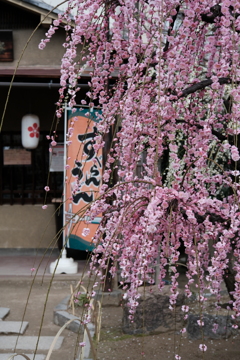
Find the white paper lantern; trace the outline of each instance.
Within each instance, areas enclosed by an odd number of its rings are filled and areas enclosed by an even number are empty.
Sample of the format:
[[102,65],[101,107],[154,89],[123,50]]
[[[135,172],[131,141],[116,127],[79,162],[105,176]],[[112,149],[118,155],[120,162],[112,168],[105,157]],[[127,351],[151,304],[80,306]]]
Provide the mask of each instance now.
[[38,146],[40,133],[40,122],[38,116],[31,114],[29,114],[22,117],[22,146],[27,149],[34,149]]

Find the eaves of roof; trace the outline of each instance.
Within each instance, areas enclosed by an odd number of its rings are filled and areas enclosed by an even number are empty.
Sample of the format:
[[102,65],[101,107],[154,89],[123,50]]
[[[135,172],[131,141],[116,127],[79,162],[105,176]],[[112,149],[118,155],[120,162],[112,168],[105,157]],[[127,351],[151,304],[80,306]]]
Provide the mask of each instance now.
[[59,10],[44,2],[39,0],[5,0],[6,2],[17,6],[22,8],[39,14],[43,16],[49,15],[47,16],[53,19],[57,19],[58,18],[58,14],[60,14],[63,12]]

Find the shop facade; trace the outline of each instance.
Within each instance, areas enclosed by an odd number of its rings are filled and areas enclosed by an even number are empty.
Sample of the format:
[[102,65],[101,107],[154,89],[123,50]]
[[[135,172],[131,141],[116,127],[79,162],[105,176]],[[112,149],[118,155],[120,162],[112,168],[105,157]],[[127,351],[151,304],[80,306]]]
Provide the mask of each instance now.
[[[0,115],[4,114],[0,136],[0,249],[41,249],[57,247],[56,232],[55,199],[61,199],[63,191],[63,169],[50,169],[50,157],[49,148],[51,140],[46,137],[57,134],[56,142],[62,144],[64,140],[63,135],[64,128],[63,119],[58,122],[55,116],[56,105],[58,95],[61,59],[64,52],[63,44],[65,37],[65,30],[60,28],[44,51],[38,49],[38,45],[44,37],[49,26],[58,15],[56,10],[46,17],[51,7],[40,1],[7,1],[0,0]],[[27,150],[22,145],[22,139],[21,126],[23,117],[30,114],[39,117],[40,124],[39,143],[35,149]],[[42,20],[44,20],[30,40],[31,34]],[[46,193],[44,188],[47,184],[51,190]],[[15,76],[10,92],[10,86],[14,72]],[[84,96],[85,87],[78,96]],[[43,210],[42,205],[47,203],[47,208]]]

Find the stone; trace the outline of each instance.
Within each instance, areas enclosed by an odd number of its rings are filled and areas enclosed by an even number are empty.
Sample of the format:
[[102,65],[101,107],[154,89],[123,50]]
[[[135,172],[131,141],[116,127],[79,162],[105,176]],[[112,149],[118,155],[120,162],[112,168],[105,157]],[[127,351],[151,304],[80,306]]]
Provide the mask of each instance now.
[[[17,336],[0,336],[0,349],[3,350],[13,350],[14,348],[24,350],[33,351],[36,349],[36,345],[38,340],[39,339],[38,348],[38,350],[49,350],[50,347],[55,337],[53,336],[42,336],[38,338],[38,336],[25,336],[21,337]],[[60,348],[62,344],[64,337],[60,336],[57,340],[57,341],[54,348],[56,350]],[[16,341],[17,343],[17,347],[16,345]]]
[[[194,340],[201,339],[203,335],[204,338],[213,339],[224,339],[229,338],[234,331],[232,327],[231,316],[217,315],[203,314],[202,319],[204,326],[199,326],[197,322],[200,318],[200,315],[190,314],[189,313],[187,326],[186,328],[189,339]],[[215,333],[213,330],[214,324],[218,324],[218,327]]]
[[[6,360],[11,356],[15,354],[16,353],[6,353],[4,354],[0,354],[0,360]],[[36,354],[34,360],[44,360],[46,357],[46,355],[40,354]],[[20,355],[17,355],[12,358],[14,360],[25,360],[25,358],[24,357]],[[33,360],[34,354],[23,354],[27,356],[28,356],[30,360]]]
[[177,300],[175,311],[169,309],[170,304],[169,302],[169,298],[171,294],[170,290],[171,286],[166,284],[160,293],[158,286],[147,287],[138,289],[142,296],[138,300],[139,304],[134,315],[134,320],[133,324],[128,317],[129,315],[129,309],[126,302],[123,305],[123,332],[129,334],[155,334],[183,328],[182,327],[182,317],[181,306],[183,305],[185,296],[183,292],[179,289],[176,289],[179,293]]
[[[93,358],[91,357],[92,353],[91,344],[87,333],[85,330],[84,334],[83,341],[85,344],[85,345],[82,349],[82,358],[85,360]],[[95,332],[95,327],[92,323],[87,324],[87,325],[89,332],[90,335],[93,340]]]
[[9,308],[1,307],[0,308],[0,320],[2,320],[9,314],[10,310]]
[[123,293],[123,291],[119,290],[114,290],[110,292],[97,291],[96,295],[94,297],[96,301],[100,301],[102,307],[113,306],[119,306],[122,301]]
[[28,322],[24,321],[23,322],[19,321],[3,321],[1,322],[0,323],[0,334],[24,334],[28,326]]
[[54,309],[54,311],[67,311],[68,307],[69,299],[70,301],[70,296],[65,297],[59,304],[58,303]]
[[77,333],[81,332],[81,334],[84,330],[82,325],[81,324],[79,318],[71,314],[66,311],[54,311],[53,318],[53,323],[61,327],[68,321],[70,320],[74,320],[65,328],[73,332]]

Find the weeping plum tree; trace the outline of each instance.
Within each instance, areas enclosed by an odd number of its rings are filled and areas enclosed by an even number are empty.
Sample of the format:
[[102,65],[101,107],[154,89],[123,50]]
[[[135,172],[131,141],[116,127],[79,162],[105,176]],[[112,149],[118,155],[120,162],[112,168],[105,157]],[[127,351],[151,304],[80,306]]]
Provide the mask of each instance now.
[[[120,266],[122,278],[131,283],[126,295],[130,308],[130,319],[137,308],[138,288],[143,282],[153,283],[152,274],[155,264],[159,266],[159,290],[163,286],[166,273],[166,265],[173,265],[179,260],[179,249],[182,243],[188,257],[186,295],[191,296],[191,286],[197,274],[200,304],[204,301],[204,292],[207,287],[219,300],[221,284],[225,280],[230,296],[230,303],[238,317],[240,313],[240,216],[239,198],[240,194],[239,178],[240,172],[239,150],[240,114],[240,71],[239,62],[240,40],[240,2],[236,0],[104,0],[69,0],[67,10],[55,22],[39,45],[43,49],[60,25],[66,28],[65,54],[62,59],[61,76],[61,85],[57,116],[61,118],[66,97],[74,112],[81,73],[86,66],[92,70],[86,99],[82,103],[98,106],[102,109],[93,146],[96,152],[105,146],[105,135],[113,132],[113,141],[108,153],[99,195],[87,210],[87,214],[92,218],[101,214],[105,215],[92,242],[96,245],[92,258],[92,270],[101,276],[101,268],[106,268],[108,260]],[[178,276],[177,267],[172,267],[172,292],[170,303],[174,306],[178,293]],[[116,266],[112,266],[111,273],[116,274]],[[141,172],[137,170],[141,161]]]

